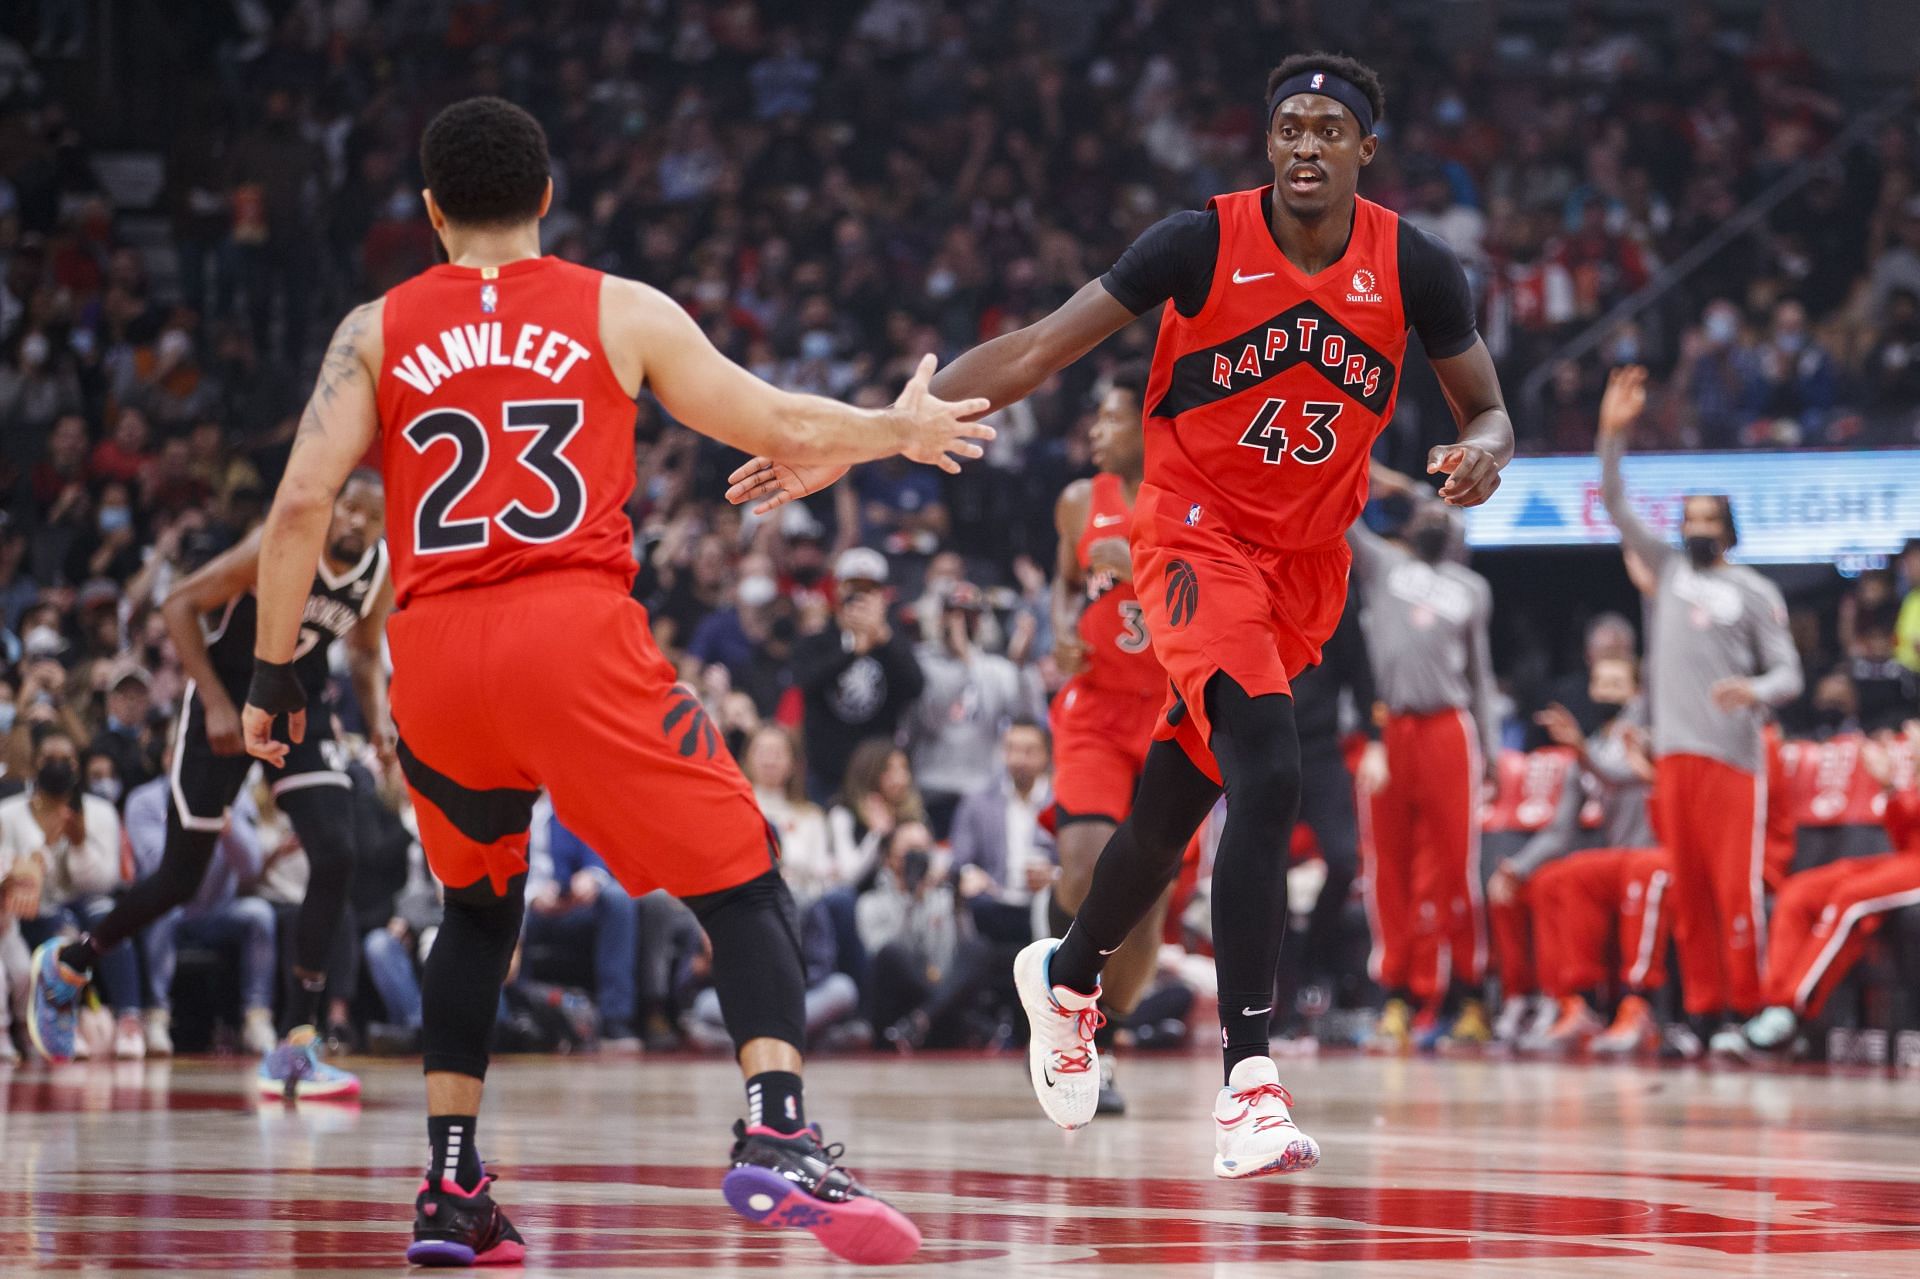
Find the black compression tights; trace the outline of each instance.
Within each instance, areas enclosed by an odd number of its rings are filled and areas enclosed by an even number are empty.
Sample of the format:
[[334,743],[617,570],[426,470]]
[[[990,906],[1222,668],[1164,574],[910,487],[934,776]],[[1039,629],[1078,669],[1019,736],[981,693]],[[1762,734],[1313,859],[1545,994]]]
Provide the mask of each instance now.
[[[1225,674],[1216,674],[1206,689],[1212,749],[1226,785],[1227,814],[1215,860],[1212,894],[1213,934],[1227,1072],[1241,1059],[1267,1054],[1274,985],[1285,922],[1287,854],[1300,795],[1300,754],[1291,698],[1280,694],[1251,697]],[[1084,992],[1095,988],[1104,953],[1117,948],[1178,871],[1183,849],[1220,792],[1175,743],[1160,741],[1151,747],[1131,816],[1117,830],[1098,861],[1088,895],[1051,964],[1051,980]]]
[[445,891],[443,922],[427,958],[422,979],[422,1031],[423,1063],[426,1073],[450,1072],[484,1080],[487,1071],[491,1036],[501,993],[521,931],[524,909],[525,874],[510,880],[505,896],[495,895],[488,880]]
[[[334,784],[287,789],[276,800],[289,819],[310,863],[309,881],[296,921],[295,965],[304,972],[322,976],[347,902],[355,858],[350,791]],[[169,803],[166,841],[160,864],[153,873],[128,887],[88,940],[73,944],[62,951],[62,961],[81,971],[90,971],[97,956],[146,927],[170,910],[191,900],[202,884],[219,837],[218,831],[186,830],[181,824],[177,807]]]

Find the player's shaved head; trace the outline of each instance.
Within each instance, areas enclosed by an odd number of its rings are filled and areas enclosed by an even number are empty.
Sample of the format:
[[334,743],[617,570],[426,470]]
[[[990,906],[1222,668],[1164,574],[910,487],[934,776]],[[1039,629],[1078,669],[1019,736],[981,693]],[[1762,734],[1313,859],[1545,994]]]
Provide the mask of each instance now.
[[547,139],[541,125],[527,111],[498,97],[473,97],[444,108],[427,127],[421,143],[421,166],[428,190],[448,222],[475,227],[506,227],[530,221],[542,215],[550,173]]

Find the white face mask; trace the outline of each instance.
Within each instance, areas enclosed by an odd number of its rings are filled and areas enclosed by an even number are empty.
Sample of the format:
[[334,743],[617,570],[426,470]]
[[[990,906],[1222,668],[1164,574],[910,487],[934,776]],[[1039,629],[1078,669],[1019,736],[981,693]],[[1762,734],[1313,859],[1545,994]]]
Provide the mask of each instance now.
[[777,594],[777,585],[771,577],[757,574],[740,579],[737,590],[737,597],[741,606],[751,608],[760,607],[772,602]]

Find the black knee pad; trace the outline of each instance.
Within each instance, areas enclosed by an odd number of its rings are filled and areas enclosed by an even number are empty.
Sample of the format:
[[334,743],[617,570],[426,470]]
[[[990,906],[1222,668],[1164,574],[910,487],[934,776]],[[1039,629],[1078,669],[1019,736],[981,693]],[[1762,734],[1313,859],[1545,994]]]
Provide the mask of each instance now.
[[737,1048],[755,1039],[770,1038],[805,1048],[805,977],[796,907],[787,885],[776,870],[771,870],[732,889],[682,899],[705,929],[713,948],[712,975],[726,1025]]
[[449,1072],[484,1079],[488,1065],[490,1040],[500,995],[519,939],[524,910],[525,875],[514,877],[504,895],[496,895],[485,878],[464,888],[445,890],[443,920],[426,964],[422,982],[423,1014],[423,1062],[426,1072]]

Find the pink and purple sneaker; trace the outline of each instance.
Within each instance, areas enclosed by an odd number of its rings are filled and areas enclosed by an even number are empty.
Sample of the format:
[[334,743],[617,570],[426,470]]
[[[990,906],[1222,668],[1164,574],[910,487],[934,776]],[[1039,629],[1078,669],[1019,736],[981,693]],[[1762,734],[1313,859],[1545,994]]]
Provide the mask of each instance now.
[[525,1258],[525,1242],[487,1191],[495,1178],[487,1174],[473,1190],[465,1191],[452,1178],[422,1179],[417,1196],[413,1241],[406,1254],[410,1264],[431,1267],[455,1267],[520,1264]]
[[836,1162],[844,1152],[842,1145],[823,1146],[817,1125],[791,1135],[762,1126],[751,1127],[736,1121],[730,1170],[723,1181],[723,1193],[733,1210],[747,1220],[768,1226],[807,1229],[839,1259],[861,1264],[885,1265],[903,1262],[920,1248],[921,1234],[907,1217],[868,1191]]

